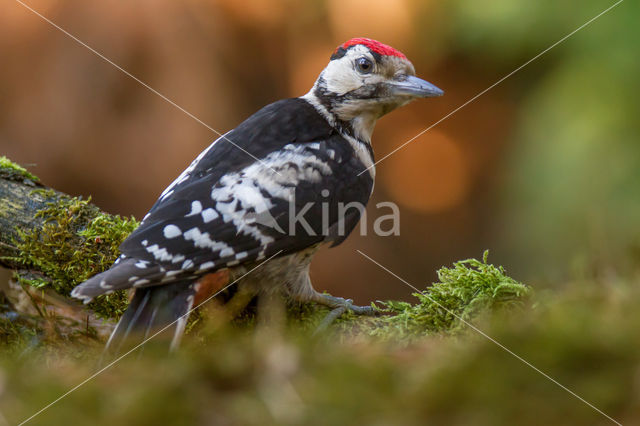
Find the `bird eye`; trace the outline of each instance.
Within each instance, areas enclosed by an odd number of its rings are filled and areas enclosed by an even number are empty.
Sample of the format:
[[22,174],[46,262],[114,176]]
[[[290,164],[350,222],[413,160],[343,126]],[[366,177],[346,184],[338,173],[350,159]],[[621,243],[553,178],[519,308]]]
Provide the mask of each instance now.
[[368,58],[364,57],[359,57],[361,58],[356,59],[356,67],[359,72],[363,74],[367,74],[371,72],[373,68],[373,64]]

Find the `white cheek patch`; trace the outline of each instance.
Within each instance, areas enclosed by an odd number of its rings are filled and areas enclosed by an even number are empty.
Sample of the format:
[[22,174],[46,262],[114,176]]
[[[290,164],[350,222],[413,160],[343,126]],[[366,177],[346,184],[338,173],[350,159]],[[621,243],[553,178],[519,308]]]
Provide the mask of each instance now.
[[366,47],[359,45],[349,49],[345,55],[341,59],[336,59],[330,62],[321,75],[325,79],[327,90],[338,95],[343,95],[349,92],[357,89],[363,85],[369,75],[360,74],[354,67],[354,60],[359,57],[364,56],[368,58],[375,64],[375,60],[371,55]]
[[350,61],[346,60],[346,56],[339,60],[335,60],[323,71],[322,76],[326,83],[326,87],[329,92],[339,95],[343,95],[360,87],[362,83],[360,79],[356,78],[355,74],[351,66]]

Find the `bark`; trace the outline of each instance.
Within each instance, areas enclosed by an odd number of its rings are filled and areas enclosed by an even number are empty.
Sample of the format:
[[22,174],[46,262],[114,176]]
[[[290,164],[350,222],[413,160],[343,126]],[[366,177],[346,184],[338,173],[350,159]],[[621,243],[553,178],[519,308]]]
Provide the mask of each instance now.
[[54,203],[64,194],[54,190],[46,191],[47,187],[28,179],[23,179],[0,173],[0,266],[12,269],[19,269],[25,267],[10,258],[19,257],[20,253],[14,243],[19,239],[19,231],[29,231],[42,226],[45,218],[36,216],[39,210],[46,208],[48,203]]
[[[49,340],[54,336],[94,337],[99,336],[103,338],[109,334],[112,325],[96,318],[91,311],[79,303],[57,294],[52,289],[36,289],[12,280],[8,287],[0,284],[0,301],[6,300],[6,303],[0,303],[0,313],[3,318],[10,319],[14,330],[17,324],[20,330],[38,334],[36,341]],[[32,265],[27,266],[18,260],[25,256],[16,245],[20,240],[20,232],[32,232],[42,228],[48,217],[41,213],[69,196],[19,174],[0,168],[0,266],[16,271],[23,278],[44,277],[43,271]],[[81,244],[81,238],[74,234],[69,234],[71,244]],[[0,324],[0,335],[6,334],[6,324]]]

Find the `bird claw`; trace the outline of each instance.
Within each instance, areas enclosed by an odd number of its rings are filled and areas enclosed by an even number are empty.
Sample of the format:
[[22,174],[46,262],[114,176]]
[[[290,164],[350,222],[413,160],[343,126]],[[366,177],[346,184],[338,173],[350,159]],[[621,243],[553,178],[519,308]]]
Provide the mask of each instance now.
[[335,320],[344,314],[347,310],[347,308],[343,306],[334,309],[327,314],[320,323],[317,327],[313,334],[314,336],[320,333],[325,331]]
[[314,334],[315,335],[325,330],[338,318],[348,311],[350,311],[357,315],[377,315],[381,312],[372,306],[362,306],[354,305],[352,299],[346,299],[325,294],[317,294],[314,298],[315,302],[326,306],[332,309],[325,317],[318,326]]

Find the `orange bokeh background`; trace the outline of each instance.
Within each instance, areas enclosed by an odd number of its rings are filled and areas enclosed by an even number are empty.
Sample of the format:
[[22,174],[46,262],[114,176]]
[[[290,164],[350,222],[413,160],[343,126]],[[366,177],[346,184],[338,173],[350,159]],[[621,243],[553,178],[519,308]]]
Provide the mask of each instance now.
[[[515,39],[512,45],[503,37],[475,42],[490,33],[488,27],[472,27],[469,22],[481,23],[478,7],[464,0],[450,4],[413,0],[329,0],[324,2],[205,0],[172,1],[168,0],[83,2],[78,0],[32,0],[30,6],[220,133],[228,131],[262,106],[282,98],[302,95],[310,88],[336,46],[355,35],[376,38],[403,51],[412,60],[419,75],[445,90],[445,97],[418,101],[379,121],[372,142],[378,160],[452,112],[549,44],[546,39],[538,44]],[[94,202],[108,212],[142,217],[163,189],[216,137],[215,133],[16,2],[0,3],[0,153],[27,166],[47,184],[73,195],[91,196]],[[311,270],[317,288],[365,302],[377,299],[409,297],[409,289],[355,252],[360,249],[421,288],[435,279],[435,269],[460,258],[481,256],[483,248],[497,248],[495,261],[518,270],[524,259],[508,255],[511,248],[500,245],[508,233],[500,219],[504,202],[501,191],[513,180],[506,162],[517,148],[516,132],[522,102],[549,64],[544,58],[449,117],[379,164],[375,191],[369,210],[371,222],[376,216],[375,203],[394,200],[401,209],[401,235],[396,237],[352,236],[339,248],[321,251]],[[485,19],[507,27],[510,21],[495,11]],[[557,31],[560,36],[573,26],[563,24]]]
[[[336,45],[353,36],[371,36],[402,50],[413,60],[419,75],[445,89],[446,97],[418,102],[381,120],[373,137],[378,159],[410,139],[463,101],[473,88],[451,59],[440,54],[436,43],[417,41],[414,14],[432,10],[434,5],[407,0],[389,1],[328,1],[325,5],[261,0],[248,1],[174,2],[164,1],[125,3],[121,2],[33,1],[32,7],[218,131],[225,132],[266,103],[308,91]],[[5,3],[0,6],[0,50],[11,59],[3,72],[2,133],[0,153],[29,166],[49,185],[74,195],[91,196],[94,202],[107,211],[141,218],[165,186],[217,135],[18,4]],[[409,276],[425,285],[433,278],[435,266],[468,255],[477,255],[482,243],[466,232],[480,224],[472,218],[474,201],[482,195],[478,183],[486,178],[486,168],[493,158],[477,158],[477,152],[500,148],[500,136],[494,136],[495,126],[474,127],[473,136],[454,130],[463,120],[467,129],[475,126],[467,121],[474,115],[462,113],[423,135],[379,165],[377,189],[370,211],[369,232],[376,216],[375,202],[392,200],[402,208],[400,237],[352,236],[344,247],[322,252],[311,270],[317,288],[363,301],[408,295],[407,288],[389,279],[355,252],[356,247],[395,268],[412,271]],[[501,108],[499,91],[490,103],[496,108]],[[459,242],[449,245],[451,228]],[[485,82],[474,82],[480,90]]]

